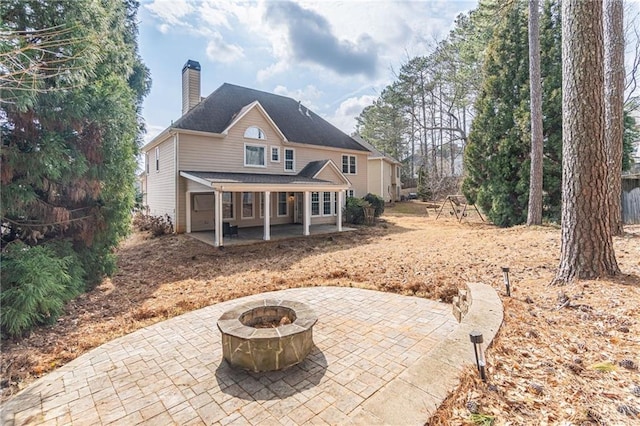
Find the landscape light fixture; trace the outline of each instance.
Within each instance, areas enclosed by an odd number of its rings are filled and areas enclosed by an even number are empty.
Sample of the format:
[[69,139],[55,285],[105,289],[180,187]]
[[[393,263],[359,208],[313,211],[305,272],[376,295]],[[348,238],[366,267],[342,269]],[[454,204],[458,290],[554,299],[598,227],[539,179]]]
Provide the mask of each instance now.
[[485,366],[486,364],[483,349],[483,334],[477,331],[473,331],[469,334],[470,340],[474,346],[474,351],[475,355],[476,363],[480,376],[483,381],[486,381],[486,375]]
[[503,277],[504,282],[506,289],[507,296],[511,296],[510,291],[509,271],[509,268],[507,267],[502,267]]

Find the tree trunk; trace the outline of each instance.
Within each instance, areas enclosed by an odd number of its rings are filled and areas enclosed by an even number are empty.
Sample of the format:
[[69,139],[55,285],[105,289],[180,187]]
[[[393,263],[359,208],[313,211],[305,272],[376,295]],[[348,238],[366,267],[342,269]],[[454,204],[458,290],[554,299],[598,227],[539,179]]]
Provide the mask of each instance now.
[[604,64],[605,98],[605,136],[607,163],[607,169],[609,217],[612,235],[622,235],[623,231],[621,211],[621,187],[623,136],[623,113],[625,73],[624,64],[624,51],[623,0],[604,0]]
[[560,264],[553,284],[564,284],[577,279],[591,279],[613,275],[619,272],[613,248],[607,201],[607,178],[604,136],[604,55],[601,1],[563,0],[562,5],[562,61],[563,91],[562,95],[563,127],[563,189],[561,247]]
[[529,196],[528,207],[527,225],[540,225],[542,221],[542,199],[543,177],[543,131],[540,56],[539,23],[538,24],[539,9],[538,0],[529,0],[529,68],[530,90],[531,128],[531,154]]

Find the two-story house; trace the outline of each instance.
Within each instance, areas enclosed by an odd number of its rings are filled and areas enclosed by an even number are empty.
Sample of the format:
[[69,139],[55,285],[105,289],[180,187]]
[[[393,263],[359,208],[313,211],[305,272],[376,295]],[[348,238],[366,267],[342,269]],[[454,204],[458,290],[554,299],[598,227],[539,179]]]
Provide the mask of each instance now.
[[[338,231],[342,230],[342,207],[347,196],[363,197],[367,191],[367,159],[370,151],[294,99],[225,83],[204,99],[200,96],[200,63],[189,60],[182,69],[183,115],[142,148],[145,158],[145,174],[146,204],[150,215],[171,217],[176,232],[211,231],[223,230],[223,222],[240,228],[262,226],[264,230],[263,239],[270,240],[271,225],[298,223],[302,225],[302,235],[310,235],[310,225],[335,223]],[[223,232],[214,232],[214,246],[223,246]]]

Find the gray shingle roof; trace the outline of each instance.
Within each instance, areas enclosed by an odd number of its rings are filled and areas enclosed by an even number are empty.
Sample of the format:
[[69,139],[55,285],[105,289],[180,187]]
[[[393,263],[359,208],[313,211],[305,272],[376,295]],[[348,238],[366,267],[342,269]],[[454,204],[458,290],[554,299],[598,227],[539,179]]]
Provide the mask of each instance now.
[[172,128],[218,133],[223,132],[241,110],[254,101],[258,101],[285,136],[288,141],[306,144],[361,151],[368,150],[341,131],[313,112],[302,106],[295,100],[287,97],[225,83],[173,124]]
[[381,157],[387,159],[392,162],[399,163],[399,161],[390,156],[385,154],[377,149],[377,148],[357,134],[352,138],[360,144],[365,148],[373,153],[373,158]]
[[187,171],[183,172],[199,178],[211,181],[213,183],[235,183],[270,184],[326,184],[331,182],[298,175],[286,175],[264,174],[216,172]]
[[317,161],[313,161],[307,164],[298,174],[299,176],[311,178],[317,174],[330,160],[319,160]]

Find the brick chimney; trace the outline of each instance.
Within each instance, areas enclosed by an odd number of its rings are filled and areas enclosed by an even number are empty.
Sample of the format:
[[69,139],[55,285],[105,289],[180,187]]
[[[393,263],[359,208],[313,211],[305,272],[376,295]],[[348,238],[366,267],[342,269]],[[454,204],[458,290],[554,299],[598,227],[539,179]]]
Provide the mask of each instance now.
[[182,114],[185,114],[200,102],[201,86],[201,79],[200,75],[201,67],[198,61],[188,60],[182,70]]

